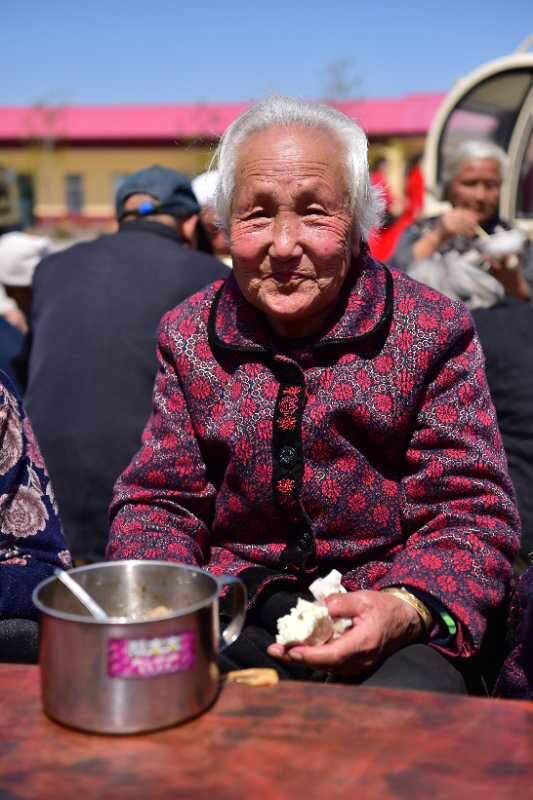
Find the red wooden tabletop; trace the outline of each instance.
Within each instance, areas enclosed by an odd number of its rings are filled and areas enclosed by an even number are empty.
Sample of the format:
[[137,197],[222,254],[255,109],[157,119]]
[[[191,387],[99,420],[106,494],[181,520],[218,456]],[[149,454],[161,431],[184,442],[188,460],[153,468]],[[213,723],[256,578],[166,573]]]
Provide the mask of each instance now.
[[69,730],[47,719],[41,710],[38,667],[0,664],[0,799],[5,800],[72,800],[130,798],[137,800],[241,800],[325,799],[378,800],[429,800],[527,798],[533,795],[533,704],[370,688],[284,682],[273,688],[258,688],[236,685],[225,686],[214,706],[200,717],[176,727],[151,734],[123,737],[98,736]]

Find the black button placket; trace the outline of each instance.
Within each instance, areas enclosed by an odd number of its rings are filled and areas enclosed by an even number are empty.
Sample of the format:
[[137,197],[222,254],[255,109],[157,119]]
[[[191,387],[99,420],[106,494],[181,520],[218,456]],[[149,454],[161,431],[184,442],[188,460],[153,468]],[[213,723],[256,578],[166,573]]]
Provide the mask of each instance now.
[[287,571],[296,573],[312,571],[315,563],[315,542],[310,522],[301,504],[301,494],[304,466],[302,439],[302,419],[306,398],[306,392],[304,375],[298,364],[290,359],[277,355],[275,359],[275,368],[280,381],[279,389],[274,412],[272,449],[273,465],[272,487],[275,501],[288,525],[291,537],[286,549],[282,555],[282,565]]

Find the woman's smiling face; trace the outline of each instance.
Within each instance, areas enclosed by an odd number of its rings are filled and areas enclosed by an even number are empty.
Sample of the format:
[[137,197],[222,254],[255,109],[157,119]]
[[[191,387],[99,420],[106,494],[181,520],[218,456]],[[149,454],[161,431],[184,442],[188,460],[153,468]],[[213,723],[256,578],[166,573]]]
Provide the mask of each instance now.
[[466,159],[461,165],[450,185],[450,200],[455,207],[467,209],[475,214],[479,223],[485,222],[497,213],[502,180],[500,163],[492,158]]
[[353,223],[346,177],[347,168],[341,141],[324,129],[293,126],[267,128],[249,136],[239,148],[235,174],[235,188],[231,210],[230,235],[235,277],[245,298],[264,313],[277,333],[286,336],[304,336],[318,331],[336,300],[348,272],[352,255],[358,255],[358,243],[354,244]]

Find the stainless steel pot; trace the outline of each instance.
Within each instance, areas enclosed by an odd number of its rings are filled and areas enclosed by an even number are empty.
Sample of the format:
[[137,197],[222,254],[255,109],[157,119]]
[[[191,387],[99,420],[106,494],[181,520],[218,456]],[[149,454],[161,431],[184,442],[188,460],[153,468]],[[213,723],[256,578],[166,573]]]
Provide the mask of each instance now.
[[[87,731],[116,734],[134,733],[169,726],[198,714],[208,707],[216,697],[219,681],[217,654],[220,648],[232,643],[241,631],[246,609],[246,589],[241,581],[233,577],[215,577],[199,569],[167,562],[134,560],[99,563],[74,569],[69,572],[109,614],[109,622],[100,622],[94,619],[55,576],[39,583],[33,594],[34,603],[42,613],[40,649],[41,682],[44,711],[52,718],[67,725]],[[219,636],[218,593],[227,585],[232,604],[232,621]],[[153,619],[142,616],[158,607],[165,607]]]

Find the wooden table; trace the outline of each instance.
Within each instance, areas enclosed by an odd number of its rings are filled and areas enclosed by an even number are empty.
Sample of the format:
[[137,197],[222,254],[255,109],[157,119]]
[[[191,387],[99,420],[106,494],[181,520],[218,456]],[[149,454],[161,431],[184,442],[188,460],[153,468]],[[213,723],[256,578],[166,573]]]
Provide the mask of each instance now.
[[217,703],[199,718],[162,732],[128,737],[95,736],[72,731],[46,719],[40,707],[38,667],[0,664],[0,797],[4,800],[73,800],[129,798],[137,800],[285,800],[387,799],[436,800],[514,798],[525,800],[533,795],[533,704],[359,687],[286,683],[270,689],[231,685],[223,689]]

